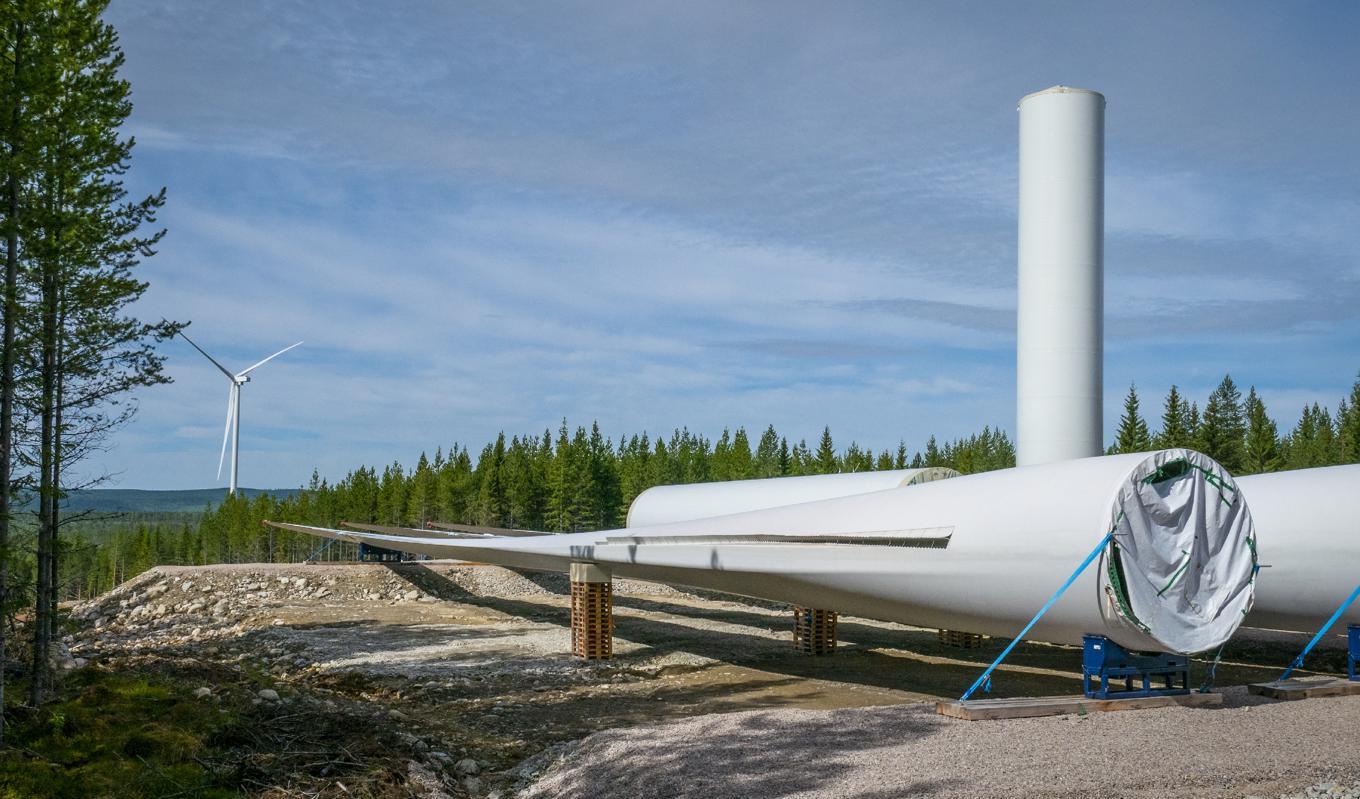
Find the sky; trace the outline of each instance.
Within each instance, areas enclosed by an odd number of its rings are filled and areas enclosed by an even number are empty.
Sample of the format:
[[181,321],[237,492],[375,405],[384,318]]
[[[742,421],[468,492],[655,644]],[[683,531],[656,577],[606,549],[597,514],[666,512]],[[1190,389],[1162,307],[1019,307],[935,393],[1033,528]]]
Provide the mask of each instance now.
[[[411,463],[434,449],[597,421],[606,435],[775,427],[792,440],[815,440],[828,424],[838,445],[920,449],[930,434],[952,439],[991,425],[1014,433],[1018,98],[1057,83],[1094,89],[1107,95],[1105,429],[1112,435],[1127,387],[1135,383],[1153,420],[1171,383],[1201,401],[1226,373],[1259,391],[1285,429],[1311,401],[1334,407],[1360,371],[1360,81],[1360,4],[794,3],[164,2],[117,0],[105,17],[120,33],[135,109],[125,129],[138,140],[127,185],[136,194],[168,187],[160,252],[138,268],[151,285],[135,313],[192,322],[188,334],[228,368],[240,369],[299,339],[306,343],[255,371],[242,396],[241,485],[293,488],[317,472],[333,481],[361,464]],[[161,345],[173,383],[138,392],[139,413],[86,468],[118,487],[166,489],[216,486],[228,380],[182,340]]]

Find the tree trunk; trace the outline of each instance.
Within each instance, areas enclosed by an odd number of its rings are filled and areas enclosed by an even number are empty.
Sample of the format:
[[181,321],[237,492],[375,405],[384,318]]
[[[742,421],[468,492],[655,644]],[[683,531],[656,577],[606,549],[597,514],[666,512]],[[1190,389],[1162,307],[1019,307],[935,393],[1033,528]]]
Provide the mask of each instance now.
[[[32,678],[30,684],[30,704],[37,707],[44,697],[49,668],[49,656],[52,626],[50,605],[52,567],[55,535],[52,498],[54,494],[54,457],[57,328],[58,260],[56,237],[49,222],[47,236],[52,244],[40,265],[41,281],[41,381],[39,456],[40,478],[39,503],[39,526],[37,546],[37,576]],[[50,197],[57,198],[56,192],[49,185]],[[55,217],[57,203],[49,211]]]
[[53,409],[52,491],[48,501],[50,505],[48,517],[51,529],[48,558],[49,572],[48,584],[46,637],[50,643],[57,618],[57,612],[60,596],[59,568],[60,554],[60,509],[59,502],[62,492],[63,446],[63,411],[65,380],[65,312],[66,294],[63,276],[58,266],[54,271],[54,284],[56,311],[56,319],[54,333],[54,375],[55,379]]
[[7,660],[6,643],[9,573],[9,531],[11,515],[11,492],[13,453],[13,412],[15,401],[15,337],[18,308],[17,297],[19,200],[18,132],[21,110],[18,85],[23,66],[24,25],[15,25],[13,75],[15,96],[10,122],[10,159],[6,184],[6,253],[3,300],[3,352],[0,356],[0,747],[4,745],[5,667]]

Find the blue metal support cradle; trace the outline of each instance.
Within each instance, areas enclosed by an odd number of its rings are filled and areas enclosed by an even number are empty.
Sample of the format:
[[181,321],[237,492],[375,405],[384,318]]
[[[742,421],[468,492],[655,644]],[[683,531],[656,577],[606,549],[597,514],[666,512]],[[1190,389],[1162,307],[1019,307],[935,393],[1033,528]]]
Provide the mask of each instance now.
[[[1174,695],[1189,693],[1189,656],[1164,653],[1133,653],[1102,635],[1084,635],[1083,670],[1083,690],[1088,698],[1108,699]],[[1111,689],[1111,681],[1122,681],[1124,687]],[[1164,687],[1152,687],[1153,679],[1164,681]]]

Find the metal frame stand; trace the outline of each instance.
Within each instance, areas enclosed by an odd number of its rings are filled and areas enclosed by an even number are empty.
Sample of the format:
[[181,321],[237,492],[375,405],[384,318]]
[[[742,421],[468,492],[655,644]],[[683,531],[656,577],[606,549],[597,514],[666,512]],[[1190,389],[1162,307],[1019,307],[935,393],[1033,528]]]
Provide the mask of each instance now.
[[[1083,689],[1086,696],[1093,699],[1127,698],[1189,694],[1189,656],[1164,653],[1134,653],[1101,635],[1083,635]],[[1111,681],[1123,680],[1124,688],[1111,690]],[[1153,679],[1161,679],[1166,684],[1160,688],[1152,687]],[[1142,687],[1135,687],[1136,680]]]
[[361,562],[401,562],[403,553],[397,550],[388,549],[367,544],[362,542],[359,544],[358,559]]

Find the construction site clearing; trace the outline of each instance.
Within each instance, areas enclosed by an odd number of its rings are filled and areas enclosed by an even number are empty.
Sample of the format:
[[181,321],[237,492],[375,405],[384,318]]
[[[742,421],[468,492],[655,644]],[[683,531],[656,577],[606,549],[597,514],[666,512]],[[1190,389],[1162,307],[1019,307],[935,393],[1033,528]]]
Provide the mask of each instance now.
[[[130,671],[168,668],[204,679],[192,694],[205,703],[245,690],[263,715],[335,714],[391,743],[384,766],[403,795],[426,797],[681,797],[1098,796],[1360,796],[1360,695],[1281,702],[1247,693],[1246,685],[1273,680],[1302,644],[1303,636],[1244,630],[1225,649],[1213,677],[1222,705],[976,722],[939,716],[934,704],[956,698],[1007,643],[846,616],[836,622],[834,648],[815,656],[794,647],[794,610],[786,605],[624,579],[614,579],[612,658],[586,661],[573,656],[568,576],[455,562],[426,561],[376,564],[255,564],[154,568],[107,594],[70,607],[76,625],[63,642],[63,667]],[[1025,643],[995,673],[990,698],[1079,694],[1081,648]],[[1344,639],[1336,638],[1312,655],[1303,676],[1338,677],[1345,669]],[[1192,664],[1196,682],[1209,673],[1207,659]],[[337,788],[308,795],[352,795],[338,777]],[[308,762],[314,786],[327,766]]]

